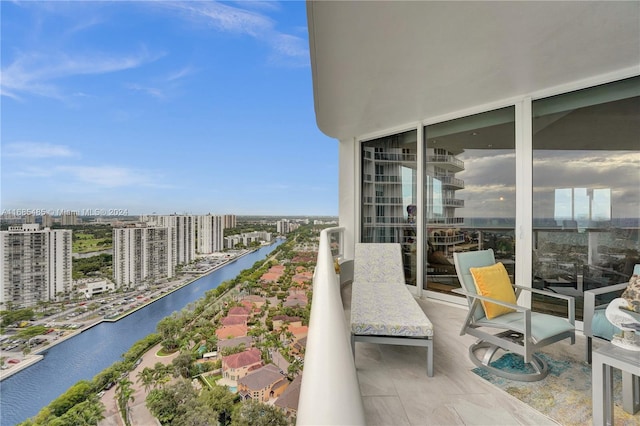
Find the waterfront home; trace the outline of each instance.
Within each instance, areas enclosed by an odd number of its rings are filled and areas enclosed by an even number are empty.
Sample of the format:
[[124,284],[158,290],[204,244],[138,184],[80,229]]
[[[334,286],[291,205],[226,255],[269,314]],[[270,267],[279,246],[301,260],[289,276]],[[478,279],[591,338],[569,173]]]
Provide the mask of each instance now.
[[248,315],[234,315],[232,316],[222,317],[220,321],[223,326],[242,325],[247,325],[248,317]]
[[256,307],[256,308],[260,308],[265,304],[266,300],[264,297],[256,295],[250,295],[243,298],[241,303],[246,307],[245,303],[248,303]]
[[232,325],[225,325],[221,327],[216,330],[216,335],[219,340],[227,339],[230,338],[246,336],[247,335],[248,327],[246,324],[236,324]]
[[223,357],[222,360],[222,370],[224,378],[236,381],[245,376],[250,372],[261,367],[262,365],[261,352],[256,348],[250,348],[242,352]]
[[251,309],[245,308],[247,307],[241,307],[237,306],[229,309],[227,316],[247,316],[251,314]]
[[[299,424],[413,424],[420,423],[473,424],[493,414],[503,421],[525,424],[547,423],[526,406],[503,398],[470,375],[466,350],[471,342],[456,333],[463,321],[467,301],[454,292],[460,285],[450,266],[454,252],[492,248],[516,283],[576,296],[577,330],[582,330],[582,292],[590,287],[614,285],[629,279],[626,256],[639,257],[640,176],[638,172],[640,121],[640,2],[589,1],[513,2],[343,2],[307,1],[307,12],[315,113],[319,130],[338,141],[339,229],[321,238],[315,275],[312,311],[297,420]],[[435,325],[435,377],[410,377],[405,367],[418,350],[381,349],[370,343],[355,362],[347,341],[342,306],[327,288],[335,284],[332,258],[327,260],[324,245],[341,264],[340,279],[347,285],[356,243],[401,243],[405,282]],[[542,302],[525,297],[518,301],[523,305],[547,309]],[[428,259],[446,259],[449,267]],[[443,389],[458,389],[458,393],[443,394]],[[488,414],[486,406],[500,407]]]
[[244,344],[244,348],[250,348],[253,344],[253,338],[249,336],[242,336],[240,337],[231,338],[219,340],[217,344],[218,353],[219,355],[224,348],[233,348]]

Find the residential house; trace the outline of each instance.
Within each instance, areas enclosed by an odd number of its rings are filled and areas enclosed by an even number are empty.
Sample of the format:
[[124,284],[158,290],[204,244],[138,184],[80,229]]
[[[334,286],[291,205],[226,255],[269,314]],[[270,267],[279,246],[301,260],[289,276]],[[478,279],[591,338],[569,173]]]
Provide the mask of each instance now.
[[279,368],[272,364],[268,364],[250,373],[238,380],[238,393],[244,400],[251,399],[261,402],[266,402],[270,399],[279,397],[289,385],[288,379],[281,373]]
[[247,309],[246,307],[242,306],[237,306],[229,309],[227,316],[247,316],[251,314],[251,309]]
[[226,356],[222,358],[222,370],[224,378],[237,381],[252,371],[259,368],[263,365],[260,350],[256,348],[251,348],[242,352]]
[[248,328],[246,324],[236,324],[234,325],[222,326],[216,330],[216,335],[218,340],[222,340],[230,338],[246,336],[247,334]]
[[248,317],[247,315],[241,316],[238,315],[234,316],[229,316],[221,318],[220,322],[223,326],[242,325],[247,325]]
[[302,294],[289,294],[283,304],[284,307],[305,307],[308,303],[308,299],[306,295]]
[[[308,335],[308,326],[295,326],[290,324],[286,324],[282,327],[293,335],[291,341],[295,341],[305,337]],[[285,332],[282,336],[283,341],[288,341],[288,340]]]
[[307,284],[311,282],[313,277],[313,272],[309,271],[303,271],[295,274],[292,278],[292,282],[300,285]]
[[260,308],[265,304],[266,300],[264,297],[256,295],[250,295],[244,297],[241,302],[246,307],[243,302],[248,302],[258,308]]
[[298,403],[300,392],[300,388],[302,380],[302,375],[295,377],[294,379],[280,396],[274,403],[274,405],[282,410],[287,417],[295,417],[297,412],[298,407]]
[[291,351],[292,355],[304,358],[304,355],[306,348],[307,337],[306,336],[294,341],[291,345]]
[[249,336],[242,336],[240,337],[230,338],[222,340],[218,340],[217,349],[218,347],[218,355],[226,348],[233,348],[244,344],[245,349],[252,347],[253,343],[253,338]]
[[295,316],[279,315],[275,315],[272,319],[273,329],[277,329],[281,328],[285,324],[290,324],[294,326],[302,326],[302,318]]

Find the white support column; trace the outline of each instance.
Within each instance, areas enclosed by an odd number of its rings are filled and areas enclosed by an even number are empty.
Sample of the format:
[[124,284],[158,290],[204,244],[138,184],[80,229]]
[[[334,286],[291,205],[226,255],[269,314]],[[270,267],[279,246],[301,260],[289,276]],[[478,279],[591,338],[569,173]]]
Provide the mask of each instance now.
[[424,164],[425,152],[423,140],[424,133],[422,124],[418,122],[417,127],[417,188],[416,195],[417,199],[416,236],[416,275],[417,297],[422,297],[425,280],[425,267],[426,262],[425,247],[426,242],[425,227],[425,190],[425,169]]
[[[519,285],[530,287],[532,283],[532,251],[533,247],[532,212],[533,201],[532,174],[533,165],[532,144],[532,98],[526,98],[515,104],[515,121],[516,183],[516,221],[515,225],[516,259],[515,282]],[[525,306],[531,307],[531,293],[523,292],[520,297],[519,303]]]
[[355,242],[359,240],[359,234],[360,232],[358,228],[360,207],[358,200],[360,192],[359,185],[360,179],[359,175],[360,171],[358,149],[358,144],[355,139],[340,140],[338,146],[339,162],[339,186],[338,190],[339,198],[339,226],[345,228],[344,234],[343,253],[345,259],[354,259]]

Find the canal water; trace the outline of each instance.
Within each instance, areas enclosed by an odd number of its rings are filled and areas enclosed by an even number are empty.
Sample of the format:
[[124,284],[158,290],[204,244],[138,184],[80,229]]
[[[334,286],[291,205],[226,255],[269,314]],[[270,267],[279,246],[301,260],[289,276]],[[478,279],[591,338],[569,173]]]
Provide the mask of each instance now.
[[90,380],[98,373],[115,362],[122,360],[122,356],[135,342],[156,331],[156,326],[159,321],[204,296],[206,292],[219,286],[222,282],[235,278],[241,271],[249,268],[257,261],[263,259],[285,240],[279,240],[272,245],[263,247],[228,264],[114,323],[103,322],[74,337],[63,342],[49,349],[42,360],[20,372],[0,382],[0,425],[5,426],[14,425],[34,416],[44,407],[80,380]]

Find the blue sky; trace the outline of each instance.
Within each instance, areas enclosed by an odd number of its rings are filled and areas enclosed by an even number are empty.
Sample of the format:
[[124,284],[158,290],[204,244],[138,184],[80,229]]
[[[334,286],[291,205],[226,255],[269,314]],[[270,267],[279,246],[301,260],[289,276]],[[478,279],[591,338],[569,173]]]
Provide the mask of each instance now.
[[21,209],[58,210],[97,210],[124,209],[131,214],[160,213],[294,215],[337,215],[337,142],[323,135],[315,125],[305,2],[126,1],[116,2],[73,1],[2,2],[1,6],[1,167],[1,210]]

